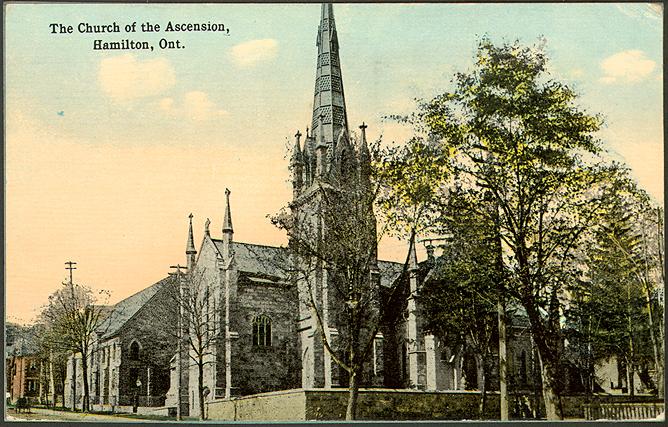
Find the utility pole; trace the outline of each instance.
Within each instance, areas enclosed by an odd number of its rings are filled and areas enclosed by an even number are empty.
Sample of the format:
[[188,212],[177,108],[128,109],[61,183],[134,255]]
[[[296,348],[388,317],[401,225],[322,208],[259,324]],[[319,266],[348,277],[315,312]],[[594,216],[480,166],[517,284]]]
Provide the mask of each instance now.
[[497,309],[498,323],[498,358],[499,380],[500,408],[500,421],[509,421],[509,398],[507,386],[507,342],[506,329],[507,323],[506,310],[505,277],[503,255],[503,243],[501,233],[499,209],[497,205],[493,203],[493,214],[497,245],[497,252],[496,267],[499,275]]
[[72,285],[73,283],[73,270],[78,269],[73,265],[77,264],[76,262],[68,261],[64,264],[68,266],[64,268],[67,270],[69,270],[69,284]]
[[182,354],[183,328],[183,307],[182,307],[184,295],[181,268],[184,268],[179,264],[169,267],[177,271],[168,273],[177,279],[178,287],[178,308],[177,331],[177,352],[176,359],[177,367],[176,365],[177,377],[177,421],[182,421]]
[[[76,384],[77,380],[76,369],[76,358],[74,354],[72,357],[72,394],[72,410],[75,411],[76,409]],[[66,268],[64,269],[69,270],[69,280],[70,292],[74,301],[73,273],[73,271],[77,268],[73,266],[78,263],[75,262],[69,261],[65,262]]]

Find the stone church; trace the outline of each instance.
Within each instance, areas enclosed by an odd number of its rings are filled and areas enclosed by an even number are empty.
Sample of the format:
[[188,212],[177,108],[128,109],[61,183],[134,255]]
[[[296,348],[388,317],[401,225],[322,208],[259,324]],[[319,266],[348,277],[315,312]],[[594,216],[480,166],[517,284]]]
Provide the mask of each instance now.
[[[161,330],[167,319],[154,319],[156,311],[151,308],[166,304],[166,295],[177,286],[187,286],[205,300],[204,338],[212,338],[203,357],[203,380],[208,401],[279,390],[346,387],[347,381],[323,346],[316,319],[310,315],[303,284],[291,277],[286,267],[294,263],[287,249],[237,241],[233,227],[231,192],[226,190],[226,206],[221,233],[214,236],[207,222],[201,244],[195,248],[191,216],[186,248],[186,263],[183,274],[167,278],[119,303],[114,308],[118,313],[113,325],[99,337],[99,354],[93,354],[90,373],[95,403],[106,405],[175,408],[181,393],[182,414],[198,415],[198,369],[192,349],[177,351],[177,339]],[[325,234],[327,215],[320,211],[326,186],[338,191],[363,190],[368,185],[370,164],[365,125],[361,124],[359,141],[352,138],[347,114],[338,39],[332,4],[324,4],[316,39],[317,51],[312,121],[304,136],[297,132],[291,163],[293,186],[292,215]],[[414,247],[410,248],[409,265],[379,260],[374,246],[369,277],[381,293],[398,285],[408,303],[399,304],[393,318],[386,322],[375,337],[370,359],[362,383],[362,387],[407,388],[436,391],[476,388],[479,374],[474,356],[452,349],[422,329],[419,308],[412,297],[429,274],[434,254],[419,264]],[[521,387],[528,387],[533,376],[529,369],[532,352],[525,324],[511,325],[508,358],[511,372],[521,379]],[[328,310],[341,302],[334,299],[331,281],[321,270],[314,278],[314,300],[323,312],[323,330],[328,337],[337,335],[339,325],[328,321]],[[75,357],[68,367],[69,384],[65,387],[75,396],[80,380]],[[371,213],[368,221],[373,221],[375,243],[375,219]]]

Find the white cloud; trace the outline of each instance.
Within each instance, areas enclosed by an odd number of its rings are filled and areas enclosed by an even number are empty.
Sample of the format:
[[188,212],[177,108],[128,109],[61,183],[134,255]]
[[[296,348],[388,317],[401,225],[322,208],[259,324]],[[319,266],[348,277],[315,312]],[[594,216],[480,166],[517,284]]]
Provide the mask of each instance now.
[[617,10],[631,18],[639,20],[648,19],[654,21],[660,21],[663,14],[663,4],[659,3],[636,4],[630,3],[632,4],[620,4],[616,6]]
[[272,39],[260,39],[244,42],[233,46],[230,50],[230,54],[236,65],[242,68],[249,68],[255,66],[257,63],[270,60],[277,56],[278,44],[276,40]]
[[182,102],[178,105],[173,98],[164,98],[159,101],[157,105],[160,110],[171,115],[189,118],[194,121],[203,121],[229,114],[225,110],[221,109],[213,102],[209,98],[205,92],[197,91],[191,91],[184,94]]
[[601,62],[601,68],[604,74],[599,80],[603,84],[621,83],[630,83],[637,82],[651,75],[656,67],[656,62],[647,58],[644,52],[640,50],[627,50],[615,54],[608,57]]
[[143,60],[137,59],[132,53],[119,56],[105,58],[100,61],[98,79],[101,88],[108,96],[117,101],[128,101],[149,96],[158,95],[174,85],[176,81],[174,71],[169,61],[163,58]]

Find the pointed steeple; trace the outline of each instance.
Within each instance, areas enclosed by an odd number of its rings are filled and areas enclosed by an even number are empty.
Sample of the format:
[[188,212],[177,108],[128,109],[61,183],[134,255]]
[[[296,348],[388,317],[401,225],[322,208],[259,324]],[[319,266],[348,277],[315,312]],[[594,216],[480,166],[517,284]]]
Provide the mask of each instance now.
[[226,188],[225,190],[226,200],[226,208],[223,221],[223,225],[222,229],[223,235],[223,259],[228,262],[233,252],[232,248],[233,234],[233,230],[231,218],[230,199],[230,190]]
[[191,212],[189,215],[189,228],[187,244],[186,252],[187,258],[187,267],[190,272],[195,262],[195,256],[197,252],[194,245],[193,231],[193,227],[192,222],[193,215]]
[[297,197],[300,192],[302,188],[303,182],[303,173],[304,165],[301,147],[300,146],[300,139],[302,135],[299,129],[295,135],[295,147],[294,145],[291,161],[291,166],[293,177],[292,181],[293,183],[293,197]]
[[[322,4],[321,13],[321,19],[318,31],[317,42],[318,51],[312,125],[312,134],[318,133],[329,146],[329,152],[333,153],[338,138],[341,131],[348,128],[347,118],[339,53],[339,48],[332,3]],[[319,125],[319,116],[323,115],[323,124]],[[321,125],[323,129],[318,129]]]
[[415,238],[414,237],[410,244],[409,253],[409,261],[408,270],[412,272],[417,271],[418,267],[416,248]]
[[230,199],[229,197],[231,192],[228,188],[225,189],[226,201],[226,208],[224,216],[222,231],[224,235],[230,233],[228,234],[232,234],[233,230],[231,218]]
[[370,186],[371,166],[371,157],[366,138],[366,129],[368,126],[363,122],[359,127],[361,131],[361,139],[359,143],[358,152],[359,159],[360,181],[361,185],[369,187]]

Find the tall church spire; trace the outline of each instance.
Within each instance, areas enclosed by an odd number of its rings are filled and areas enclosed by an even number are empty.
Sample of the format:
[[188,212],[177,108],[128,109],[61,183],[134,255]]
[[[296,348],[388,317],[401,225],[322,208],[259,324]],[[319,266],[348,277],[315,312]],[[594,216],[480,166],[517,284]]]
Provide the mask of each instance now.
[[194,245],[193,230],[192,221],[193,215],[192,212],[189,216],[189,228],[187,244],[186,252],[187,258],[187,267],[190,272],[194,264],[195,260],[195,256],[197,252]]
[[[334,147],[342,130],[347,130],[348,126],[339,54],[339,48],[332,3],[322,4],[321,17],[316,43],[318,51],[312,124],[312,133],[321,135],[329,146],[329,151],[333,154]],[[322,129],[320,129],[319,118],[322,114]]]

